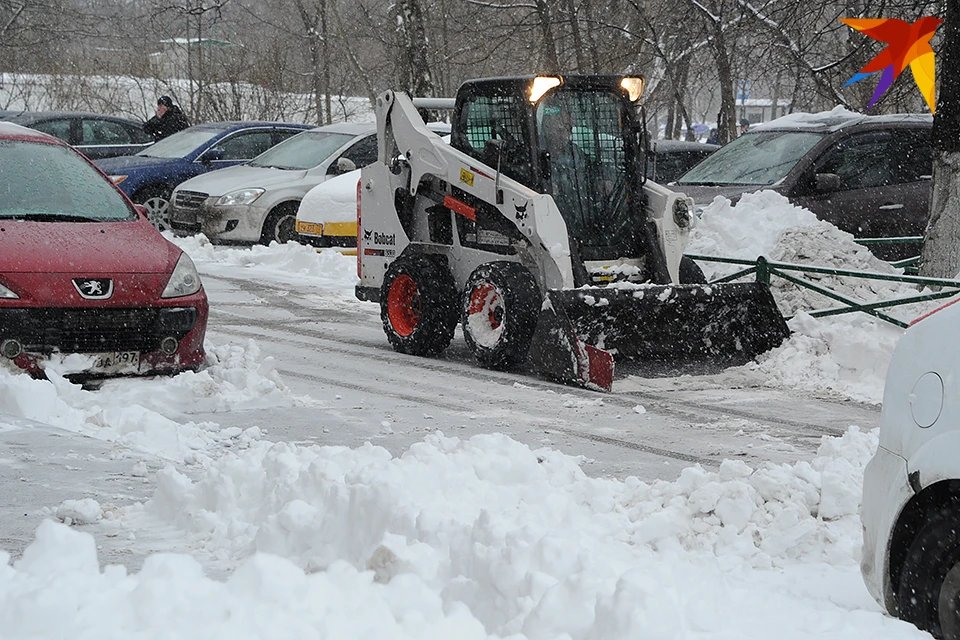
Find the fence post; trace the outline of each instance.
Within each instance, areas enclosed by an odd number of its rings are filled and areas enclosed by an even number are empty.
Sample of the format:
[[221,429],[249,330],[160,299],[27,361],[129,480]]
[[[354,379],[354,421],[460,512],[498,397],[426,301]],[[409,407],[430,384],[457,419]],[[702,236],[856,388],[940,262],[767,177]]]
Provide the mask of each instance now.
[[764,256],[757,257],[756,266],[757,281],[761,283],[769,285],[770,283],[770,271],[768,263]]

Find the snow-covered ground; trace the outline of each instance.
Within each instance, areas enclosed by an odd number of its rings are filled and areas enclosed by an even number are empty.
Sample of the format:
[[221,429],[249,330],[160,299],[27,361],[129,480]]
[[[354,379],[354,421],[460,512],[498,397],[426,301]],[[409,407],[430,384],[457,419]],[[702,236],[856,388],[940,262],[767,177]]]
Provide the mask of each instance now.
[[[0,617],[3,638],[126,637],[151,638],[273,638],[306,637],[619,639],[624,638],[905,638],[925,635],[882,614],[863,587],[858,570],[860,535],[858,512],[863,467],[877,445],[870,423],[849,428],[839,437],[823,436],[816,454],[787,463],[726,461],[714,467],[690,466],[668,480],[591,474],[587,455],[569,455],[492,432],[460,437],[438,431],[432,414],[405,426],[418,436],[401,453],[373,444],[333,447],[273,440],[278,425],[221,428],[215,416],[301,412],[323,426],[330,415],[327,399],[297,395],[256,341],[232,342],[211,327],[208,369],[170,378],[110,381],[94,392],[76,386],[55,372],[70,370],[65,361],[43,382],[0,368],[0,434],[31,429],[28,419],[55,426],[70,438],[95,438],[150,488],[148,498],[119,504],[82,494],[67,495],[47,508],[33,544],[17,558],[0,563]],[[718,381],[762,377],[771,389],[795,389],[877,403],[899,329],[856,315],[817,320],[801,313],[791,323],[791,340],[752,364],[721,374]],[[700,222],[691,252],[889,270],[846,237],[774,194],[755,194],[733,208],[718,200]],[[354,259],[295,245],[242,249],[214,247],[201,238],[179,241],[204,274],[229,282],[260,282],[296,290],[311,301],[313,313],[377,315],[376,308],[351,297],[356,276]],[[113,539],[165,538],[178,553],[152,553],[138,571],[100,564],[97,539],[90,532]],[[777,284],[775,295],[786,313],[823,304]],[[893,285],[834,284],[863,300],[903,293]],[[544,393],[518,383],[514,391],[540,403]],[[647,409],[636,404],[633,419],[647,419]],[[597,400],[566,400],[577,410]],[[392,434],[391,422],[383,421],[380,434]],[[215,418],[194,423],[193,414]]]

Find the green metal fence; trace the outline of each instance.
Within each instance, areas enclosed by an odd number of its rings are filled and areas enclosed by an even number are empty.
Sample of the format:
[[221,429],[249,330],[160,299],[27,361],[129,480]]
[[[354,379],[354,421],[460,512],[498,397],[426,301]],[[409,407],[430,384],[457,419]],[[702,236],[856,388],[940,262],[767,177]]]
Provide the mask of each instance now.
[[[824,317],[857,312],[862,312],[905,329],[909,324],[881,311],[893,307],[948,298],[960,293],[960,281],[937,278],[928,278],[911,275],[898,275],[787,263],[772,262],[761,256],[754,261],[739,259],[686,254],[696,261],[741,265],[743,269],[715,280],[711,284],[730,282],[754,275],[757,281],[770,284],[773,277],[781,278],[796,285],[816,292],[841,304],[841,306],[807,312],[814,317]],[[852,299],[795,274],[814,274],[912,284],[929,287],[938,287],[937,291],[929,292],[901,298],[866,303]]]

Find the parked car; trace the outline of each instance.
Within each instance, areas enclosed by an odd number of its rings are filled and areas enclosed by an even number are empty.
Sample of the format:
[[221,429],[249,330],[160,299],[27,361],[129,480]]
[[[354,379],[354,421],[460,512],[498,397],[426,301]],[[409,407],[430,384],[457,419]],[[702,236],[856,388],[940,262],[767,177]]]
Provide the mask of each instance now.
[[0,356],[25,370],[38,374],[51,354],[85,354],[91,357],[86,372],[103,375],[178,371],[198,368],[204,361],[203,344],[208,312],[207,298],[190,257],[160,235],[138,209],[84,157],[57,138],[17,125],[0,122]]
[[161,140],[150,147],[133,156],[100,160],[96,163],[135,203],[144,205],[150,220],[159,230],[169,229],[168,207],[173,189],[183,181],[199,175],[245,162],[292,136],[310,128],[309,125],[268,122],[219,122],[193,126]]
[[0,113],[0,119],[38,130],[56,137],[75,147],[91,160],[136,154],[154,143],[154,138],[142,130],[142,122],[113,116],[79,112],[39,112],[5,111]]
[[[757,125],[710,156],[677,180],[677,188],[693,198],[699,209],[707,205],[718,195],[737,200],[742,193],[765,189],[777,191],[822,219],[859,238],[885,238],[923,235],[928,220],[932,171],[931,115],[901,115],[867,116],[846,111],[835,110],[819,114],[793,114],[765,124]],[[906,245],[887,244],[870,247],[878,257],[889,260],[908,257],[917,252]]]
[[296,229],[300,243],[322,248],[329,247],[352,247],[355,253],[357,229],[357,193],[360,176],[360,169],[330,179],[311,189],[303,198],[298,208],[296,222]]
[[664,185],[674,181],[714,152],[721,148],[719,145],[673,140],[655,140],[651,142],[647,163],[646,177],[654,181]]
[[913,322],[901,338],[889,364],[883,397],[878,450],[865,469],[861,513],[864,534],[861,570],[870,594],[890,613],[912,623],[939,638],[960,639],[960,455],[960,347],[953,341],[960,319],[960,300],[956,300]]
[[[329,247],[354,247],[343,251],[346,255],[355,253],[357,229],[357,196],[360,173],[359,169],[329,179],[310,189],[302,199],[297,210],[296,229],[300,243],[322,248]],[[449,125],[442,123],[428,123],[429,127],[441,134],[444,142],[449,143]]]

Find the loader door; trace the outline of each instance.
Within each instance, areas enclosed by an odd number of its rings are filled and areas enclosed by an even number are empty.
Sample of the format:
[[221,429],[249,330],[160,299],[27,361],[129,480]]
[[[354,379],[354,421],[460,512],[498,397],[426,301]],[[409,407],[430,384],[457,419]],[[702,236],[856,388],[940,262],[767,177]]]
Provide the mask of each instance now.
[[538,146],[541,151],[541,174],[547,176],[546,189],[553,197],[566,223],[571,239],[576,239],[582,260],[595,260],[636,257],[640,252],[643,221],[636,214],[641,208],[637,206],[638,192],[634,188],[635,147],[628,143],[631,115],[621,96],[602,90],[560,91],[548,93],[537,106],[536,117]]

